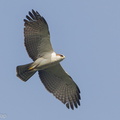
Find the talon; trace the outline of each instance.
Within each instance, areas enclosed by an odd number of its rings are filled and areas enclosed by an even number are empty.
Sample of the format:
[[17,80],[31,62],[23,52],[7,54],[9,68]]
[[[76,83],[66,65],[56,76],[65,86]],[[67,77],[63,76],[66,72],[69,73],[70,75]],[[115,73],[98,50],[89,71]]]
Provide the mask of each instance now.
[[28,70],[32,70],[36,67],[35,66],[31,66],[33,67],[28,68]]

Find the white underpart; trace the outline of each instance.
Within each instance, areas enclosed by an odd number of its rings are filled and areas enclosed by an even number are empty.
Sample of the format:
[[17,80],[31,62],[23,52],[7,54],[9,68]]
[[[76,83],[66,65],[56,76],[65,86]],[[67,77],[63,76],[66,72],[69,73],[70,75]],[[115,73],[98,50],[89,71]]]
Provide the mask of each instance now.
[[51,61],[57,60],[57,57],[55,52],[54,51],[51,55]]
[[63,58],[60,54],[56,54],[54,51],[51,55],[51,62],[57,62],[58,60],[58,62],[62,61],[65,57],[64,55]]
[[58,63],[64,59],[64,57],[59,56],[61,55],[56,55],[56,54],[54,51],[52,54],[51,52],[51,57],[46,59],[44,58],[38,58],[33,64],[33,66],[38,66],[34,69],[36,70],[39,70],[47,68]]

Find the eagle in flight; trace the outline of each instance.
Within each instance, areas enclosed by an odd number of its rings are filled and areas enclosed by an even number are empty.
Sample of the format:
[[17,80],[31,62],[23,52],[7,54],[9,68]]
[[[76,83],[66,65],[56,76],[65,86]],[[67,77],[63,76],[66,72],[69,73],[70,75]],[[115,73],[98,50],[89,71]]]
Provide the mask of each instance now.
[[67,105],[65,106],[68,108],[74,109],[75,106],[77,108],[80,104],[80,91],[78,87],[71,77],[66,73],[60,64],[60,63],[65,57],[64,55],[60,54],[56,54],[53,49],[50,40],[50,35],[48,25],[45,19],[36,11],[32,10],[32,12],[29,12],[29,15],[26,15],[26,19],[24,19],[24,41],[26,49],[31,59],[32,57],[33,62],[28,64],[22,65],[16,67],[17,75],[20,79],[26,82],[30,77],[31,77],[38,71],[39,76],[46,89],[50,92],[58,99],[63,103]]

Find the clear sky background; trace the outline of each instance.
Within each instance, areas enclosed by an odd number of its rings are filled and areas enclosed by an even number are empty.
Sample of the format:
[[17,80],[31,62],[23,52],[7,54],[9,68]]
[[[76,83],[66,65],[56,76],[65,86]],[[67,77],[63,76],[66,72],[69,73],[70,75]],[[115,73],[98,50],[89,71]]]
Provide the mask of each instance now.
[[[1,119],[10,120],[77,120],[120,120],[120,0],[52,0],[0,0],[0,115]],[[61,63],[64,68],[72,77],[79,87],[81,91],[81,105],[78,109],[70,110],[45,89],[39,78],[37,72],[29,81],[25,82],[21,81],[20,79],[16,77],[16,66],[28,63],[32,61],[28,56],[24,46],[23,27],[23,20],[28,13],[32,9],[36,10],[44,17],[48,23],[51,36],[51,40],[54,50],[58,53],[64,54],[67,58]]]

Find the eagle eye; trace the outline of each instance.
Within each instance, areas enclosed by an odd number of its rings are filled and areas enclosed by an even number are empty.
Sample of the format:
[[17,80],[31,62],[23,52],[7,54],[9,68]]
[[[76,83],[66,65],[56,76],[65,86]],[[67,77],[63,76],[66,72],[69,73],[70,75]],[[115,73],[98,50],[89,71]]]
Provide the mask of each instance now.
[[57,56],[59,56],[63,58],[64,58],[64,55],[60,54],[57,54]]
[[61,58],[62,57],[64,56],[60,54]]

